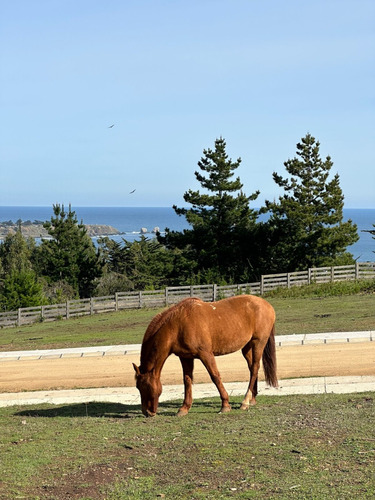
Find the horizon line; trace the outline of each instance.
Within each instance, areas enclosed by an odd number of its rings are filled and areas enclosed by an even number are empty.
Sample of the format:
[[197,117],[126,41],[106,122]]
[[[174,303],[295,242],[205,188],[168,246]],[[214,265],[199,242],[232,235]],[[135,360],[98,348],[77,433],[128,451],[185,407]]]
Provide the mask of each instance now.
[[[169,208],[173,209],[173,206],[167,205],[113,205],[74,205],[70,203],[66,204],[61,202],[59,205],[70,206],[77,208]],[[51,208],[54,204],[50,205],[0,205],[0,208]],[[358,210],[375,210],[375,206],[373,207],[358,207],[344,206],[343,209]],[[189,208],[189,205],[181,205],[181,208]],[[249,207],[255,210],[262,208],[260,207]]]

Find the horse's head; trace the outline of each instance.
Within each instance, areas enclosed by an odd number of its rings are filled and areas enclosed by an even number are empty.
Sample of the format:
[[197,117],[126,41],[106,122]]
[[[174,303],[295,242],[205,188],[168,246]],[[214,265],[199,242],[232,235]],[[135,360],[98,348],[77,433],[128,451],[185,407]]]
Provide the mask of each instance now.
[[141,373],[140,367],[136,366],[133,362],[134,371],[135,369],[136,386],[140,392],[142,409],[143,414],[147,417],[152,417],[156,415],[159,399],[162,392],[162,388],[161,384],[160,379],[155,376],[153,372]]

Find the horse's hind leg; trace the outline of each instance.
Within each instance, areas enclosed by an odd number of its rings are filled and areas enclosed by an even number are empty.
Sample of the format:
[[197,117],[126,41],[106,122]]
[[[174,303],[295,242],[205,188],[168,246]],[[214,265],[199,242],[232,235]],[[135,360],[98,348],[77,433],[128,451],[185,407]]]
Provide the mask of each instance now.
[[202,352],[200,354],[200,358],[202,362],[206,368],[213,382],[216,386],[219,392],[222,402],[221,413],[228,412],[232,409],[229,403],[228,393],[227,393],[221,380],[220,374],[217,367],[214,355],[212,353]]
[[194,359],[184,358],[180,358],[181,363],[183,370],[183,375],[185,391],[184,400],[182,405],[179,410],[177,414],[178,416],[182,416],[187,414],[192,405],[192,385],[193,379]]
[[260,365],[260,361],[262,354],[263,350],[263,346],[258,343],[260,342],[254,342],[252,339],[242,350],[243,355],[247,361],[250,373],[250,379],[248,389],[245,395],[245,397],[241,405],[241,409],[245,410],[249,408],[249,406],[256,405],[256,398],[258,391],[258,374]]

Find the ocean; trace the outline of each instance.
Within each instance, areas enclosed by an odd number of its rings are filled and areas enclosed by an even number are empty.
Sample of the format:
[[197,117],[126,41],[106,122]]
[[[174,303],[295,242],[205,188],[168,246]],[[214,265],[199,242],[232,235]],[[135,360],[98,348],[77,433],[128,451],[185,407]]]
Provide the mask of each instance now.
[[[152,232],[154,228],[158,227],[162,235],[166,227],[172,230],[181,231],[189,227],[184,217],[177,216],[172,207],[72,207],[77,216],[79,222],[87,224],[101,224],[114,226],[123,235],[110,237],[120,242],[123,238],[129,241],[134,241],[140,238],[141,228],[146,228],[148,232],[145,236],[152,238],[154,236]],[[372,230],[375,223],[375,209],[343,209],[344,220],[350,219],[358,225],[359,241],[348,248],[357,261],[375,261],[375,241],[370,233],[362,232],[366,230]],[[11,220],[15,222],[20,219],[24,221],[49,221],[53,213],[52,207],[32,207],[0,206],[0,222]]]

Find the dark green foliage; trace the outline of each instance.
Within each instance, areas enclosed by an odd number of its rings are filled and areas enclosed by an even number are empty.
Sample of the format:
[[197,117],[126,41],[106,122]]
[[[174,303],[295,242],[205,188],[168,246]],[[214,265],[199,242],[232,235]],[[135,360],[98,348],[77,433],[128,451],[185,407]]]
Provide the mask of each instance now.
[[343,213],[344,197],[339,184],[339,175],[335,174],[329,181],[330,171],[333,165],[329,156],[323,161],[320,156],[319,150],[320,144],[308,133],[297,145],[297,156],[283,163],[291,178],[284,178],[275,172],[273,177],[277,185],[284,189],[284,193],[277,202],[266,201],[266,208],[262,211],[270,213],[270,219],[264,227],[267,244],[265,247],[267,251],[266,258],[269,264],[268,272],[282,272],[305,269],[312,267],[337,264],[345,264],[353,262],[352,256],[346,253],[346,247],[358,241],[357,227],[351,221],[343,222]]
[[3,310],[15,310],[21,307],[30,307],[47,303],[47,301],[43,293],[43,287],[32,268],[31,258],[36,245],[32,239],[26,240],[23,236],[20,228],[13,234],[8,234],[5,239],[0,245],[0,308]]
[[195,177],[206,192],[188,190],[184,195],[184,199],[192,208],[183,208],[173,207],[178,215],[185,216],[192,228],[181,233],[167,230],[165,236],[158,239],[170,249],[180,249],[189,261],[193,263],[191,280],[197,282],[205,282],[236,281],[248,274],[250,260],[249,247],[245,248],[243,243],[254,233],[258,212],[250,208],[249,203],[258,197],[258,191],[248,197],[242,191],[243,186],[239,177],[232,179],[234,172],[239,166],[241,162],[240,158],[235,162],[228,158],[225,139],[220,138],[215,141],[215,150],[208,149],[203,151],[204,155],[198,163],[200,171],[195,171]]
[[48,302],[43,292],[43,286],[39,281],[34,271],[30,270],[14,270],[7,275],[2,284],[0,295],[0,306],[2,310],[16,310],[23,307],[29,307],[42,305]]
[[124,247],[125,261],[125,272],[134,284],[134,288],[139,290],[148,289],[159,288],[166,284],[165,276],[169,275],[171,262],[170,257],[163,246],[155,240],[149,240],[143,235],[140,240],[132,243],[126,242]]
[[122,287],[115,291],[137,290],[161,288],[171,282],[174,274],[178,268],[178,259],[175,252],[169,251],[161,244],[156,240],[150,240],[142,235],[139,241],[131,242],[123,239],[123,244],[114,242],[108,238],[104,238],[100,241],[102,254],[105,259],[107,271],[111,276],[105,275],[100,281],[99,289],[113,289],[113,284],[117,282]]
[[31,262],[32,254],[35,249],[35,243],[33,239],[26,240],[22,234],[20,227],[14,234],[8,234],[0,245],[0,259],[1,263],[0,270],[0,276],[4,276],[14,271],[30,270],[32,266]]
[[66,212],[63,205],[61,206],[57,204],[53,206],[54,216],[47,222],[44,225],[52,239],[43,241],[37,252],[36,261],[41,274],[53,282],[64,281],[74,288],[80,297],[87,297],[91,296],[95,288],[95,281],[102,273],[102,265],[100,256],[96,249],[83,224],[79,224],[75,212],[70,209]]

